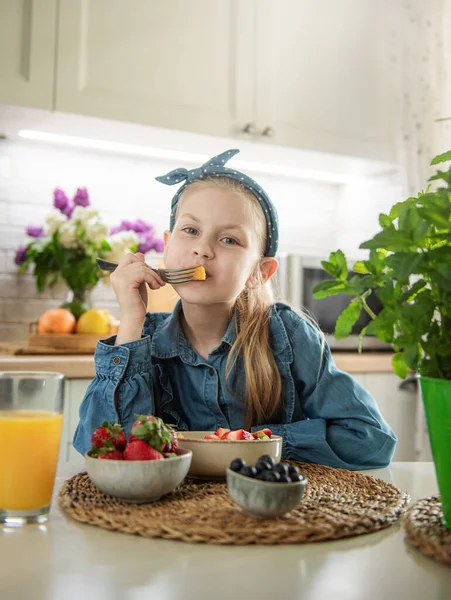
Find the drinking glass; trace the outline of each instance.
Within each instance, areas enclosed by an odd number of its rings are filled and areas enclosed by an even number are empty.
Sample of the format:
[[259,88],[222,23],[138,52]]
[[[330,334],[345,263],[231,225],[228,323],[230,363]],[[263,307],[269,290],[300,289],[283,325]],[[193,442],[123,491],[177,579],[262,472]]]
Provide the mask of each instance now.
[[48,372],[0,372],[0,524],[11,525],[23,525],[27,523],[42,523],[48,520],[58,458],[63,419],[64,375],[60,373]]

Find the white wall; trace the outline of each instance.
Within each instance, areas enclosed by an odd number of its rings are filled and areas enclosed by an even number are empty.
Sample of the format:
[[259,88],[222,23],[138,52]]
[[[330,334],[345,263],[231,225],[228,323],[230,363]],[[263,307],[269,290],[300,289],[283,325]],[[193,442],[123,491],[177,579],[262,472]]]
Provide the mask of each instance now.
[[[110,225],[117,224],[122,218],[133,219],[141,217],[155,224],[159,235],[167,228],[170,200],[177,187],[167,187],[155,181],[154,177],[183,164],[163,160],[134,158],[14,139],[0,141],[0,342],[26,339],[29,322],[37,319],[44,310],[61,304],[66,294],[62,286],[41,295],[37,293],[32,275],[27,274],[20,278],[16,275],[17,267],[13,264],[15,249],[26,241],[25,229],[27,225],[41,225],[52,205],[54,187],[61,187],[71,196],[78,187],[87,187],[93,204],[101,213],[102,218]],[[269,193],[278,208],[280,220],[280,250],[323,255],[336,248],[337,231],[336,214],[340,185],[257,174],[250,172]],[[95,305],[107,307],[117,315],[116,303],[111,289],[100,283],[93,295]],[[218,153],[226,148],[221,146]]]

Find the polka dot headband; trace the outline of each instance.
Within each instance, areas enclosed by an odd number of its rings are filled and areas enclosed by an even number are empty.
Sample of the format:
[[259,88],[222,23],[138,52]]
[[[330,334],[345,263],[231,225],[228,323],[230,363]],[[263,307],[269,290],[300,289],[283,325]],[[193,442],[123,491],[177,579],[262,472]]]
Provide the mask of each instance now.
[[179,188],[172,200],[171,204],[170,231],[174,229],[176,207],[181,195],[188,185],[194,181],[203,179],[209,177],[226,177],[234,179],[249,189],[256,198],[264,211],[267,228],[266,244],[264,256],[272,257],[276,255],[278,246],[278,220],[277,211],[266,193],[253,179],[241,172],[225,166],[228,161],[240,151],[236,149],[231,149],[220,154],[214,157],[198,168],[190,170],[183,168],[178,168],[169,172],[165,176],[156,177],[156,180],[167,185],[174,185],[183,181],[183,185]]

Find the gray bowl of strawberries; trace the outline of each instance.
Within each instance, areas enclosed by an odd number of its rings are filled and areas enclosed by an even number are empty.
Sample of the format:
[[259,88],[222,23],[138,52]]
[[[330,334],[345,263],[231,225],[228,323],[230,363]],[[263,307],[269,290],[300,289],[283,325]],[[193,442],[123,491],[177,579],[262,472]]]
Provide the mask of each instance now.
[[88,475],[94,484],[103,492],[128,503],[143,503],[157,500],[164,495],[176,489],[186,476],[190,467],[192,456],[192,451],[178,448],[175,432],[160,419],[152,416],[138,416],[132,428],[128,443],[121,426],[117,424],[102,423],[93,433],[91,450],[85,453],[85,462]]

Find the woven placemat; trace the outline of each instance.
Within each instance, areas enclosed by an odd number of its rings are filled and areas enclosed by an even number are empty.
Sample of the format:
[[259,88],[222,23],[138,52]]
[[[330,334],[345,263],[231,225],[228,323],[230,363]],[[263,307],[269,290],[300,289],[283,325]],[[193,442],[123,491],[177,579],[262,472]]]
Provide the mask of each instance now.
[[446,528],[442,521],[443,515],[442,508],[439,496],[432,496],[420,500],[413,505],[407,512],[404,522],[404,526],[408,540],[424,554],[445,564],[451,567],[451,530]]
[[59,503],[62,509],[74,519],[104,528],[151,538],[157,537],[188,542],[243,545],[248,544],[284,544],[325,541],[369,533],[385,528],[396,522],[405,512],[409,496],[393,485],[372,477],[341,469],[334,469],[325,466],[285,461],[298,467],[303,475],[309,479],[304,497],[296,509],[277,519],[257,519],[246,514],[235,504],[229,495],[225,483],[202,482],[186,479],[176,491],[153,503],[139,504],[128,504],[100,492],[89,479],[86,473],[81,473],[66,481],[59,491]]

